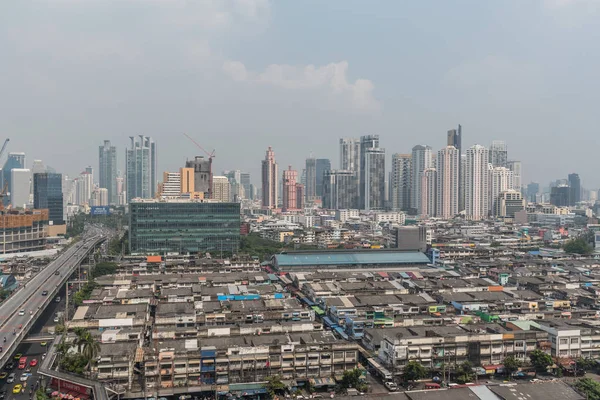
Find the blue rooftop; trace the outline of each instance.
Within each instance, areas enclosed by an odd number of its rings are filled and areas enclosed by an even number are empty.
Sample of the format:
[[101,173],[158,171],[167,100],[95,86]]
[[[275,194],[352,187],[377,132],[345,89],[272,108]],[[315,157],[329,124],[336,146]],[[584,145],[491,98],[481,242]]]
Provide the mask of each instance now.
[[380,251],[377,250],[373,251],[335,252],[296,253],[274,255],[274,264],[279,267],[286,266],[299,266],[332,265],[370,265],[385,264],[389,265],[408,264],[427,264],[431,262],[426,255],[420,252]]

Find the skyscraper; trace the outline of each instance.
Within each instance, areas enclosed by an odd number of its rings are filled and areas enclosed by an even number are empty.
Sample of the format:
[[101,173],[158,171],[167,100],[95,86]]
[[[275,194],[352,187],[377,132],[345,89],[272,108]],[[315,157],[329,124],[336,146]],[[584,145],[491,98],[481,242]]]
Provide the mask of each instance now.
[[11,181],[12,189],[10,193],[10,203],[13,208],[22,208],[26,207],[29,203],[31,172],[29,169],[21,169],[13,168],[11,171]]
[[81,206],[88,205],[92,196],[93,188],[93,176],[91,172],[87,171],[83,171],[80,175],[77,180],[76,195],[77,204]]
[[460,182],[459,178],[460,160],[460,155],[458,149],[450,145],[445,148],[438,151],[437,158],[437,189],[436,216],[442,218],[452,218],[459,213],[459,192]]
[[205,199],[213,198],[212,190],[213,186],[212,158],[206,158],[202,156],[195,156],[193,160],[187,160],[185,164],[185,168],[190,168],[194,170],[194,191],[197,193],[203,193]]
[[487,217],[489,204],[488,199],[489,169],[488,171],[489,155],[488,149],[480,145],[475,145],[466,150],[465,175],[465,204],[466,218],[474,220],[479,220]]
[[211,191],[212,195],[212,199],[216,200],[216,201],[225,203],[231,201],[231,185],[228,178],[225,176],[214,176],[212,179],[212,189]]
[[313,202],[316,198],[317,171],[316,158],[310,157],[306,159],[305,169],[306,173],[305,180],[305,191],[306,201],[309,203]]
[[324,176],[325,172],[331,170],[331,163],[329,159],[317,159],[316,162],[316,198],[321,199],[323,192],[323,184]]
[[55,173],[39,173],[34,175],[34,209],[49,209],[49,221],[54,225],[61,225],[64,223],[63,208],[62,175]]
[[287,211],[296,209],[297,205],[297,197],[296,199],[297,191],[297,171],[293,170],[291,166],[288,166],[288,169],[283,171],[283,181],[282,204],[282,210]]
[[420,215],[424,217],[436,217],[437,201],[437,172],[435,168],[428,168],[421,173],[421,193]]
[[385,149],[381,148],[367,148],[365,154],[364,177],[365,182],[364,205],[364,210],[383,210],[385,207],[385,194],[386,190],[385,173]]
[[551,188],[550,199],[550,203],[558,207],[566,207],[570,205],[571,188],[567,185],[562,184]]
[[540,189],[539,183],[535,182],[531,182],[531,183],[527,185],[527,201],[533,203],[537,202],[537,194],[539,193],[539,189]]
[[304,190],[304,185],[300,183],[296,183],[296,209],[300,210],[304,209],[304,197],[305,199]]
[[417,214],[421,214],[420,210],[421,202],[421,173],[425,170],[432,167],[432,149],[428,146],[418,145],[413,147],[412,151],[411,178],[411,199],[410,208],[416,210]]
[[117,154],[116,147],[111,145],[110,141],[105,140],[103,145],[99,147],[99,188],[107,188],[109,204],[117,204],[117,158]]
[[[25,169],[25,153],[19,152],[10,152],[4,165],[2,171],[2,181],[0,185],[0,192],[6,185],[7,189],[7,194],[10,194],[12,191],[11,174],[12,169]],[[3,202],[6,207],[10,202],[10,196],[4,196]]]
[[406,211],[410,208],[411,192],[411,154],[394,154],[392,157],[392,169],[390,183],[390,190],[391,206],[394,211]]
[[491,163],[493,167],[507,167],[508,158],[507,153],[507,146],[504,141],[500,141],[494,140],[489,151],[489,163]]
[[514,190],[521,192],[523,188],[522,179],[522,165],[521,161],[517,161],[513,160],[514,161],[508,161],[507,166],[512,172],[513,174],[513,186]]
[[253,195],[252,186],[251,188],[250,174],[249,173],[241,172],[240,175],[240,183],[243,188],[244,192],[244,198],[247,199],[252,200],[254,199]]
[[458,151],[459,155],[459,168],[458,172],[459,186],[459,193],[458,208],[459,212],[464,210],[464,186],[463,167],[463,163],[461,162],[463,154],[462,149],[462,127],[459,123],[457,129],[452,129],[447,132],[447,146],[451,146],[455,147]]
[[31,170],[32,174],[38,173],[42,173],[46,172],[46,167],[43,162],[42,160],[34,160],[32,164],[32,166]]
[[489,209],[491,212],[492,216],[496,217],[500,215],[500,195],[504,192],[513,190],[513,172],[504,167],[495,167],[490,170],[489,201]]
[[568,175],[568,181],[570,189],[569,205],[575,205],[581,201],[581,181],[579,175],[576,173],[572,173]]
[[181,196],[181,172],[163,172],[163,180],[158,186],[158,195],[160,199],[164,199],[177,198]]
[[266,209],[276,209],[278,200],[278,167],[275,158],[274,152],[271,146],[269,146],[266,152],[265,158],[262,162],[262,206]]
[[358,201],[358,188],[356,174],[354,171],[340,170],[332,170],[325,172],[323,200],[323,208],[334,210],[343,209],[356,209]]
[[340,170],[357,172],[357,176],[360,169],[360,141],[355,138],[340,138]]
[[126,150],[126,193],[128,202],[134,198],[143,198],[145,199],[154,198],[157,187],[157,177],[156,173],[157,163],[157,148],[156,144],[152,138],[141,135],[139,135],[137,140],[132,136],[130,137],[131,143],[131,148]]
[[358,179],[359,185],[359,208],[366,209],[366,176],[365,178],[366,170],[366,154],[368,149],[375,148],[379,148],[379,135],[366,135],[360,137],[360,159]]

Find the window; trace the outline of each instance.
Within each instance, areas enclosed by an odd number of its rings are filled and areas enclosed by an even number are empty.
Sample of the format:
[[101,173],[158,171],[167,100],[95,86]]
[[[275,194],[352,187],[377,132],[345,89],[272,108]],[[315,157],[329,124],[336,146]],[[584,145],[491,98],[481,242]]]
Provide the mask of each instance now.
[[579,338],[571,338],[571,344],[578,344],[579,342]]
[[563,345],[567,345],[568,343],[568,339],[564,338],[565,339],[560,339],[560,344]]

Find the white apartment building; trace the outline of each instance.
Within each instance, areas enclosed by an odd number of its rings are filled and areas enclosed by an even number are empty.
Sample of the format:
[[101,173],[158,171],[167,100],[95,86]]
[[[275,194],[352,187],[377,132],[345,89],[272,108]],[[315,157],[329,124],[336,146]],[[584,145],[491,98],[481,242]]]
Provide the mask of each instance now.
[[464,174],[465,176],[465,209],[467,218],[473,220],[480,220],[488,217],[489,205],[488,199],[489,193],[488,187],[489,183],[488,160],[489,158],[488,149],[480,145],[474,145],[467,150]]
[[421,191],[420,206],[419,208],[421,217],[434,217],[436,214],[436,202],[437,198],[436,194],[437,188],[437,171],[433,168],[427,168],[421,175]]
[[231,201],[231,186],[229,180],[226,176],[214,176],[212,180],[212,193],[213,199],[219,202],[227,202]]
[[350,219],[358,219],[360,214],[359,210],[357,209],[343,209],[341,210],[336,210],[335,219],[343,223]]
[[488,206],[494,217],[499,216],[499,206],[500,194],[513,189],[514,182],[513,179],[513,172],[504,167],[495,167],[490,169],[489,202]]
[[459,210],[459,195],[460,181],[459,177],[460,157],[459,151],[453,146],[447,146],[446,148],[439,150],[436,163],[437,177],[437,193],[436,216],[444,219],[452,218],[458,214]]
[[374,219],[376,223],[383,223],[388,222],[403,225],[405,224],[405,214],[401,212],[382,212],[374,214]]

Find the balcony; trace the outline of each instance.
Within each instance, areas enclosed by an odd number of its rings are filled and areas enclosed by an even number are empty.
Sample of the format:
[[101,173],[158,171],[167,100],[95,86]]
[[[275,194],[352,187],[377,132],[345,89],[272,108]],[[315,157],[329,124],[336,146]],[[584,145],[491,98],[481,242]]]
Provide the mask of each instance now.
[[161,375],[172,375],[173,373],[172,369],[161,369]]

